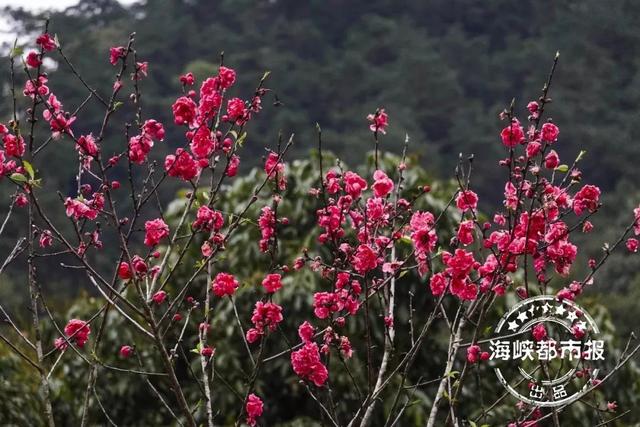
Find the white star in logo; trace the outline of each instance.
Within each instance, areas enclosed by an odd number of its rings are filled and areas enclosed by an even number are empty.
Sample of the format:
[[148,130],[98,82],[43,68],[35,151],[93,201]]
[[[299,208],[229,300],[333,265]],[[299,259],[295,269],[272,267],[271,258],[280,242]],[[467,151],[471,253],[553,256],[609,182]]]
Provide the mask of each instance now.
[[518,327],[518,323],[515,321],[510,321],[512,322],[508,322],[509,327],[507,328],[510,330],[511,330],[515,331]]
[[533,317],[534,312],[536,308],[537,307],[533,305],[527,310]]
[[517,317],[518,320],[522,322],[526,321],[528,318],[526,312],[520,312],[518,316]]
[[575,313],[574,311],[569,311],[567,315],[567,319],[571,322],[572,322],[578,319],[578,317]]
[[559,315],[563,315],[566,311],[567,310],[563,307],[565,306],[560,306],[555,308],[555,313]]
[[578,322],[577,321],[576,327],[582,331],[586,330],[587,328],[586,322],[582,321]]
[[544,314],[545,314],[553,307],[547,303],[546,303],[541,307],[542,309]]

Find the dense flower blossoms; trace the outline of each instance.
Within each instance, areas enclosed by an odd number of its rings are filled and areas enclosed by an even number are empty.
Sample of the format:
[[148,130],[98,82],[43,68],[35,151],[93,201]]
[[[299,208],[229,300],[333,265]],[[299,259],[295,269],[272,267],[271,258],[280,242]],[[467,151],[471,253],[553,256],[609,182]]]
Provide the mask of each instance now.
[[278,291],[282,286],[281,275],[276,273],[271,273],[273,274],[268,274],[262,282],[262,285],[266,292],[270,293],[274,293]]
[[208,232],[215,231],[219,231],[224,224],[224,219],[223,215],[219,212],[206,206],[202,206],[198,209],[196,219],[192,225],[194,229],[202,230]]
[[261,399],[255,394],[251,393],[247,398],[247,402],[245,408],[247,415],[246,423],[251,427],[255,426],[257,422],[256,419],[262,415],[263,411],[263,403]]
[[524,131],[519,121],[515,120],[509,125],[502,130],[501,135],[502,142],[505,146],[509,148],[513,148],[520,144],[524,142]]
[[275,234],[276,226],[276,219],[273,211],[270,206],[266,206],[262,208],[262,210],[258,222],[261,234],[261,238],[259,242],[259,248],[261,252],[267,252],[270,243]]
[[248,330],[246,334],[246,338],[248,342],[252,343],[254,342],[267,331],[272,332],[276,329],[277,325],[283,320],[282,311],[282,307],[275,303],[269,302],[257,301],[251,319],[254,327]]
[[198,165],[193,157],[188,152],[181,148],[177,148],[175,155],[168,155],[165,159],[165,169],[170,177],[178,177],[186,181],[190,181],[198,175],[199,171]]
[[145,235],[144,244],[148,246],[154,246],[158,244],[162,239],[166,238],[169,234],[169,226],[160,218],[159,218],[145,222]]
[[57,338],[55,341],[55,345],[57,349],[62,350],[66,349],[67,345],[67,341],[74,343],[81,348],[85,345],[89,338],[89,335],[91,331],[89,323],[78,319],[70,319],[64,329],[64,332],[67,338],[66,340],[63,338]]
[[280,162],[278,154],[274,152],[270,152],[267,157],[264,168],[265,172],[267,173],[270,180],[277,181],[277,183],[279,190],[284,190],[286,187],[286,176],[284,172],[285,167],[284,163]]
[[300,349],[291,353],[291,362],[294,370],[297,375],[304,379],[312,382],[319,387],[323,386],[328,377],[328,371],[326,367],[320,360],[320,354],[318,346],[315,342],[306,342]]
[[213,278],[212,287],[213,292],[217,297],[229,296],[234,294],[236,289],[239,287],[239,283],[233,275],[226,273],[218,273],[214,279]]

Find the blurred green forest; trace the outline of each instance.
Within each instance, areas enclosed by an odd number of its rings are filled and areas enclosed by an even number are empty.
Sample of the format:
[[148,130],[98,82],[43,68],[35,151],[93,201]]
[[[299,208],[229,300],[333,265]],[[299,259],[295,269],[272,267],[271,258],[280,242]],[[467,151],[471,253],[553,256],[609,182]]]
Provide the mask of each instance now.
[[[114,0],[84,0],[62,12],[34,14],[18,7],[5,9],[19,35],[33,35],[42,29],[44,16],[51,16],[51,31],[57,33],[67,55],[87,81],[106,94],[114,71],[108,63],[108,47],[125,43],[130,32],[135,30],[139,58],[150,62],[149,77],[143,83],[143,113],[167,124],[168,138],[157,150],[173,151],[184,140],[177,127],[171,125],[171,104],[180,90],[178,75],[191,70],[199,78],[213,73],[223,51],[225,64],[238,70],[240,93],[249,94],[266,69],[270,71],[269,84],[281,105],[275,109],[268,105],[252,126],[251,141],[243,151],[244,170],[260,162],[264,145],[273,145],[279,131],[297,134],[292,158],[305,158],[316,143],[315,122],[322,124],[326,148],[350,164],[360,164],[372,143],[366,131],[365,115],[384,105],[392,121],[382,149],[399,153],[406,132],[411,137],[410,150],[433,175],[445,179],[451,178],[459,153],[476,155],[473,183],[481,195],[481,207],[489,213],[501,202],[504,171],[495,165],[504,152],[498,137],[501,126],[497,114],[515,98],[515,111],[526,120],[525,103],[537,97],[556,51],[560,51],[560,62],[551,91],[553,101],[548,111],[562,131],[556,148],[565,164],[571,162],[582,148],[588,151],[583,163],[584,179],[601,187],[606,193],[604,212],[593,221],[597,228],[587,239],[581,261],[598,254],[604,241],[612,242],[640,199],[636,183],[640,180],[640,129],[637,125],[640,101],[640,2],[616,1],[488,0],[415,0],[399,2],[380,0],[264,1],[242,0],[155,0],[124,7]],[[607,295],[618,324],[627,332],[640,312],[634,305],[640,294],[639,260],[621,254],[600,274],[596,288]],[[52,88],[69,110],[81,104],[86,92],[61,63],[50,70]],[[58,188],[71,188],[74,177],[73,156],[62,150],[50,150],[47,155],[59,168],[48,179],[58,181]],[[78,133],[96,132],[101,116],[98,103],[92,103],[80,115],[75,128]],[[4,83],[0,117],[10,116],[9,87]],[[107,143],[119,143],[117,129],[107,136]],[[8,67],[1,67],[0,80],[9,81]],[[0,243],[4,251],[12,242]]]
[[[550,94],[553,100],[547,111],[562,131],[556,149],[564,163],[571,163],[581,149],[588,151],[582,165],[585,181],[601,186],[605,195],[603,211],[594,217],[595,231],[582,238],[576,276],[582,277],[588,257],[599,256],[603,242],[614,242],[640,200],[640,154],[638,116],[640,105],[640,1],[470,0],[309,0],[220,0],[149,0],[125,8],[114,0],[81,0],[78,5],[60,12],[35,14],[17,7],[4,9],[20,42],[29,44],[42,29],[44,16],[51,18],[50,31],[57,34],[65,52],[85,80],[103,94],[110,91],[114,70],[108,63],[108,47],[125,44],[130,32],[135,31],[138,60],[149,61],[149,77],[143,81],[143,116],[164,122],[168,133],[164,143],[156,145],[158,159],[184,142],[183,131],[172,125],[171,105],[181,90],[177,76],[191,70],[199,79],[215,72],[224,51],[224,64],[238,70],[238,96],[249,95],[266,69],[271,71],[267,86],[273,90],[269,103],[250,127],[249,138],[241,153],[244,173],[261,162],[265,146],[274,146],[279,132],[297,134],[291,158],[304,162],[317,144],[315,122],[322,124],[325,148],[352,166],[363,163],[372,143],[365,116],[382,105],[391,117],[388,135],[382,139],[382,149],[398,154],[408,133],[412,158],[425,169],[424,176],[444,182],[451,178],[460,153],[475,155],[472,185],[481,196],[480,210],[490,213],[500,206],[506,173],[496,165],[505,152],[498,137],[502,127],[497,114],[515,98],[515,112],[525,121],[527,102],[537,98],[557,50],[561,56]],[[621,339],[640,325],[640,258],[621,252],[611,257],[606,268],[599,272],[585,305],[603,303],[609,311],[598,312],[608,331]],[[71,273],[51,265],[47,268],[48,288],[54,303],[79,316],[91,313],[98,303],[86,296],[87,287]],[[41,171],[47,184],[73,192],[76,163],[72,147],[62,141],[59,149],[48,150],[46,162],[56,167]],[[81,104],[87,94],[63,63],[48,63],[51,87],[69,111]],[[16,263],[0,279],[0,299],[8,307],[21,307],[28,294],[21,275],[25,265]],[[99,104],[91,102],[79,115],[74,130],[78,135],[98,131],[102,116]],[[11,114],[8,58],[0,69],[1,90],[0,119],[5,123]],[[124,117],[132,112],[126,104],[119,113],[121,124],[106,135],[105,147],[123,146]],[[24,227],[18,221],[0,241],[0,255],[9,252]],[[60,406],[69,405],[66,397],[82,393],[72,383],[59,381]],[[122,397],[141,399],[145,389],[121,386]],[[26,399],[3,411],[28,411],[37,404]],[[32,380],[16,383],[21,389],[0,389],[0,393],[27,393]],[[0,206],[7,206],[11,187],[0,182]],[[633,396],[631,375],[613,384]],[[228,193],[231,201],[242,200],[242,180]],[[80,379],[85,372],[81,366],[69,365],[65,369]],[[297,217],[309,219],[310,206],[296,206]],[[288,255],[295,256],[299,236],[291,235]],[[163,193],[167,204],[177,196],[178,186]],[[0,366],[0,388],[3,370],[11,371],[11,360]],[[283,377],[292,375],[285,364],[278,366]],[[306,278],[302,285],[314,288],[317,279]],[[424,355],[424,362],[439,366],[431,355]],[[56,194],[50,194],[48,204],[60,203]],[[300,389],[292,400],[303,406]],[[442,356],[443,349],[436,343],[431,351]],[[163,422],[150,413],[148,422]],[[56,204],[61,223],[65,212]],[[250,233],[238,238],[256,241]],[[117,346],[119,337],[113,336],[109,342]],[[94,304],[90,307],[80,307],[79,301]],[[619,397],[629,404],[634,396]],[[425,406],[431,396],[420,396]],[[415,420],[424,415],[416,408]],[[298,189],[301,200],[306,189]],[[251,263],[246,276],[256,267]]]

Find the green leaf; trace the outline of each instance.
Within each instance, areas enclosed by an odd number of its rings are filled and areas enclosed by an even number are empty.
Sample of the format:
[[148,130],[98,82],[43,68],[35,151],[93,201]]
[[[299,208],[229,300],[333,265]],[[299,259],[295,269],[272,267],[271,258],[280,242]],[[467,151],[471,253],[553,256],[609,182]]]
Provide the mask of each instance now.
[[237,143],[241,148],[247,136],[247,134],[245,131],[237,140]]
[[555,170],[561,172],[566,173],[569,169],[568,165],[564,164],[562,164],[555,168]]
[[112,111],[115,111],[119,109],[123,104],[123,102],[122,101],[118,101],[116,102],[115,102],[113,106]]
[[200,342],[198,342],[197,346],[193,349],[190,350],[191,353],[200,354],[202,349],[202,343]]
[[34,179],[35,175],[33,167],[28,161],[24,160],[23,159],[22,164],[23,166],[26,171],[31,179],[32,180]]
[[410,237],[405,235],[406,236],[402,236],[399,240],[400,242],[411,245],[412,243],[412,241]]
[[265,71],[261,80],[263,83],[266,80],[271,73],[271,71]]
[[21,56],[24,52],[24,50],[23,48],[18,46],[14,46],[10,51],[10,57],[13,58]]
[[23,183],[28,181],[26,177],[22,174],[18,173],[13,173],[10,177],[10,179],[16,182],[23,182]]

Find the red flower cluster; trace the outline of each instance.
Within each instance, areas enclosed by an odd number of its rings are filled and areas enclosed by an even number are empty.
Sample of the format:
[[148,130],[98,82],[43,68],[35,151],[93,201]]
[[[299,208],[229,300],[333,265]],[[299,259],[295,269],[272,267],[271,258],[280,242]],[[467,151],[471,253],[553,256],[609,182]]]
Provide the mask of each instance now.
[[60,350],[63,350],[67,348],[68,342],[74,343],[81,348],[85,345],[89,338],[89,335],[91,331],[89,323],[78,319],[70,319],[64,329],[67,339],[61,338],[57,338],[55,341],[55,347]]
[[213,292],[216,296],[221,297],[228,295],[230,296],[234,294],[236,289],[239,287],[239,283],[233,275],[226,273],[217,274],[212,283],[212,288]]
[[247,341],[251,343],[255,342],[260,337],[265,334],[266,330],[272,333],[283,319],[282,312],[282,307],[275,303],[258,301],[255,306],[251,320],[254,326],[254,327],[248,330],[246,334]]

